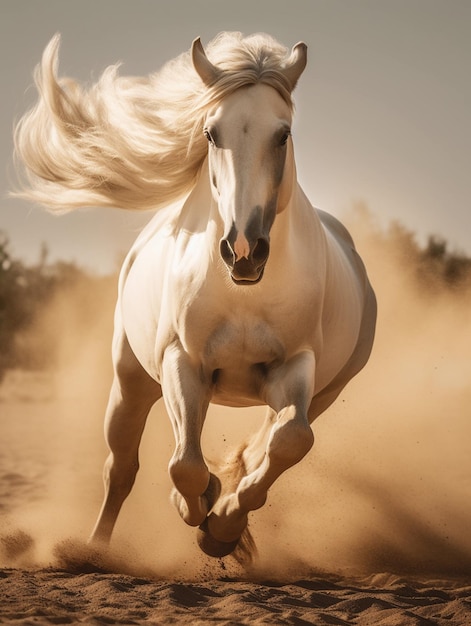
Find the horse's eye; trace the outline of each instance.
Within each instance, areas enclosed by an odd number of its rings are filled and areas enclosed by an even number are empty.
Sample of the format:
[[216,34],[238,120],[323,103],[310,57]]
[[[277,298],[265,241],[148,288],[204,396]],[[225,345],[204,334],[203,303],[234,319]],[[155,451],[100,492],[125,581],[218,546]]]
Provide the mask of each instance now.
[[209,143],[213,146],[215,145],[215,142],[212,136],[210,131],[208,129],[204,129],[203,132],[204,137],[206,138]]
[[290,131],[286,131],[281,135],[280,142],[280,146],[285,146],[291,133]]

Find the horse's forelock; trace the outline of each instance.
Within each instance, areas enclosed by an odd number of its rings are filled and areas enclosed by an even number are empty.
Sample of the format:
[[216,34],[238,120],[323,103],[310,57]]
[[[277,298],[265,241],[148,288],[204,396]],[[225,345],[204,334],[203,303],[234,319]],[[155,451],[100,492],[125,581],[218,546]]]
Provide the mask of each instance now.
[[[281,96],[290,108],[293,108],[290,84],[282,70],[289,51],[270,36],[265,34],[256,34],[245,38],[240,32],[222,32],[207,45],[206,51],[212,63],[221,70],[219,78],[208,88],[200,81],[201,90],[195,103],[194,95],[185,100],[189,111],[179,111],[179,117],[193,118],[193,125],[187,146],[187,156],[191,159],[193,147],[203,141],[201,131],[208,110],[239,89],[248,86],[262,83],[273,87]],[[187,52],[168,64],[167,69],[174,71],[174,79],[178,81],[178,65],[183,64],[187,69],[192,59]]]
[[283,72],[283,64],[288,54],[288,49],[266,34],[257,34],[244,38],[241,33],[220,33],[207,47],[208,59],[222,71],[220,77],[209,90],[208,98],[213,104],[242,87],[254,84],[260,83],[269,85],[277,90],[291,108],[292,102],[290,84]]

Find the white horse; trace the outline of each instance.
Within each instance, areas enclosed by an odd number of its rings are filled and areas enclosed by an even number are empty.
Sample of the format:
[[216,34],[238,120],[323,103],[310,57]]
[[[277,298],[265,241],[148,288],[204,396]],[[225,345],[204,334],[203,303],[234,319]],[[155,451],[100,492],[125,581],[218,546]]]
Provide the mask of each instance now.
[[[131,250],[121,271],[113,345],[114,378],[104,424],[110,453],[104,468],[105,499],[91,540],[108,543],[120,510],[136,479],[139,443],[150,408],[162,396],[172,423],[176,444],[168,469],[174,485],[173,501],[185,523],[200,528],[199,541],[203,550],[216,557],[231,553],[246,530],[249,513],[263,506],[272,483],[288,468],[299,462],[313,446],[312,421],[330,406],[351,378],[360,371],[369,358],[375,329],[376,301],[362,262],[346,229],[334,217],[313,208],[297,182],[291,130],[293,109],[291,94],[306,64],[306,44],[299,43],[289,52],[265,34],[244,38],[238,33],[222,33],[204,50],[198,38],[190,50],[165,66],[161,72],[146,78],[120,78],[115,68],[107,69],[98,84],[86,91],[70,79],[56,79],[58,36],[46,48],[36,79],[41,97],[35,108],[21,121],[16,134],[17,153],[29,169],[30,189],[23,194],[58,211],[83,205],[109,205],[135,209],[160,208]],[[208,468],[199,442],[209,402],[231,407],[268,406],[268,413],[261,430],[242,448],[230,478],[222,483]]]

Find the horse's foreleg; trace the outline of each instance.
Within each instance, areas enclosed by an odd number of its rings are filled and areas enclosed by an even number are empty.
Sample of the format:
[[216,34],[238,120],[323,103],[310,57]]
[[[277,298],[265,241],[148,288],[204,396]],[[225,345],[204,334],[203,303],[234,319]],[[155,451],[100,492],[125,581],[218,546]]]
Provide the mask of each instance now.
[[[297,355],[269,375],[265,390],[266,401],[274,410],[273,417],[266,424],[269,429],[267,441],[264,452],[257,448],[257,440],[250,444],[244,453],[249,472],[240,482],[235,492],[219,499],[208,519],[207,530],[213,538],[222,542],[234,542],[241,534],[246,526],[248,513],[261,507],[265,503],[269,488],[283,472],[301,460],[313,445],[314,437],[309,423],[308,412],[314,391],[315,359],[313,353],[306,351]],[[254,459],[260,459],[258,466],[250,472],[252,454]]]
[[138,451],[147,416],[152,406],[161,395],[160,387],[142,368],[133,354],[125,337],[121,339],[120,356],[111,390],[105,418],[105,435],[110,453],[105,463],[104,474],[105,498],[97,522],[90,539],[92,543],[108,544],[120,510],[124,501],[131,491],[139,466]]
[[164,401],[173,426],[176,445],[174,453],[169,464],[169,474],[175,486],[172,496],[173,502],[185,522],[192,526],[198,526],[206,517],[214,499],[218,494],[213,492],[218,490],[217,478],[211,476],[203,458],[200,441],[201,433],[209,402],[209,386],[205,384],[200,373],[177,341],[165,350],[162,366],[162,385]]

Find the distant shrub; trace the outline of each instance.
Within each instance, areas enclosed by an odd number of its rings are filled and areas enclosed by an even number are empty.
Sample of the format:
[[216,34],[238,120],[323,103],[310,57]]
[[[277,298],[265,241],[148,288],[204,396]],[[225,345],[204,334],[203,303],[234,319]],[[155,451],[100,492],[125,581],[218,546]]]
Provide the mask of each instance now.
[[448,244],[445,239],[435,236],[430,236],[424,249],[420,251],[419,256],[418,273],[420,278],[430,285],[428,286],[454,288],[460,288],[471,286],[471,258],[462,253],[448,251]]
[[356,239],[363,240],[367,251],[375,250],[374,254],[379,258],[389,259],[396,271],[416,282],[418,287],[422,289],[423,293],[443,290],[466,291],[471,291],[471,258],[464,253],[450,250],[448,242],[442,237],[435,235],[430,235],[425,244],[421,245],[418,241],[415,233],[397,221],[391,221],[386,229],[379,226],[369,208],[361,202],[354,206],[350,219],[352,231]]
[[[70,310],[74,308],[76,317],[80,317],[84,324],[93,325],[94,307],[98,307],[104,285],[115,282],[114,277],[97,277],[86,272],[73,263],[59,262],[47,264],[47,251],[44,247],[39,264],[30,267],[11,256],[8,237],[0,231],[0,381],[8,368],[41,369],[52,367],[57,359],[59,338],[58,331],[60,325],[57,321],[45,322],[45,313],[59,294],[66,294],[70,300],[66,314],[70,316]],[[33,332],[39,323],[41,327],[41,332]]]

